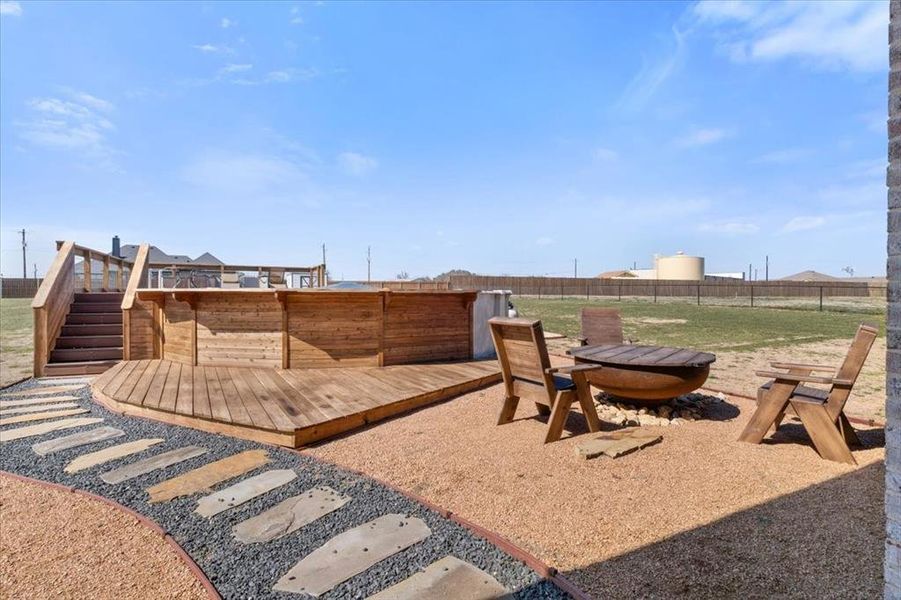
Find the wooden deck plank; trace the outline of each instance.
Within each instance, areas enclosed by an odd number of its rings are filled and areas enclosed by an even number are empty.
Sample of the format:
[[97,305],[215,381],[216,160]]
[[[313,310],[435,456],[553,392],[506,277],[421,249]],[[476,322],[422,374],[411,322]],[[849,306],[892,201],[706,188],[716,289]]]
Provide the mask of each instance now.
[[[147,393],[144,398],[143,405],[149,408],[158,408],[159,406],[168,373],[172,365],[171,361],[160,361],[159,367],[155,374]],[[123,394],[119,393],[112,396],[119,397]]]
[[193,403],[192,405],[193,415],[204,418],[211,418],[210,404],[205,367],[199,366],[193,368]]
[[296,447],[332,437],[347,431],[501,381],[496,361],[432,363],[383,367],[347,367],[287,370],[263,367],[201,367],[164,360],[130,361],[108,379],[98,379],[100,389],[94,387],[95,396],[111,408],[217,433]]

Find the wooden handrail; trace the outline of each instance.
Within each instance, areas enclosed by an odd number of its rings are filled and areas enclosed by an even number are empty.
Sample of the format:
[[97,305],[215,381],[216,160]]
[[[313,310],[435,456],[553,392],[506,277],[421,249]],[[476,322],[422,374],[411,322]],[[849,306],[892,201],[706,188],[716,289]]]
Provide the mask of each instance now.
[[57,288],[62,280],[60,273],[64,270],[67,260],[72,256],[75,246],[74,242],[60,242],[56,257],[44,277],[31,305],[33,309],[39,309],[44,308],[48,300],[51,296],[55,288]]
[[146,279],[147,272],[149,268],[149,244],[141,244],[139,248],[134,261],[121,306],[122,310],[130,310],[133,306],[138,288],[141,287],[141,283]]
[[[134,264],[131,260],[123,257],[119,257],[100,251],[76,244],[73,245],[74,250],[77,255],[84,255],[89,252],[91,256],[103,260],[108,259],[113,264],[120,266],[128,266]],[[64,242],[57,242],[58,245]]]

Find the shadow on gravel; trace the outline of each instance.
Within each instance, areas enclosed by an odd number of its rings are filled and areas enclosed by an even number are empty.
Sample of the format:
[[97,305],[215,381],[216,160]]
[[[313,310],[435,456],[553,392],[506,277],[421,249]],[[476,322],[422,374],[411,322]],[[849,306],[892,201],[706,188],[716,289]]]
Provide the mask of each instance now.
[[819,598],[880,598],[883,592],[884,517],[883,513],[884,463],[880,461],[825,482],[734,514],[705,526],[690,530],[609,560],[563,574],[584,590],[603,591],[604,598],[764,598],[768,597]]

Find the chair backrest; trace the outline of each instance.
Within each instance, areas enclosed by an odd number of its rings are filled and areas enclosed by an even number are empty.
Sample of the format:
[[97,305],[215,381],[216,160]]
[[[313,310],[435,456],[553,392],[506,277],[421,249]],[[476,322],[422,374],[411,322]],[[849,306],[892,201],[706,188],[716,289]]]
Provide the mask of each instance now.
[[833,385],[827,404],[827,410],[836,419],[844,406],[875,340],[878,334],[878,328],[868,324],[861,324],[858,329],[845,358],[837,373],[835,378],[849,380],[851,385]]
[[611,308],[583,307],[581,313],[581,335],[587,345],[610,344],[622,344],[624,340],[621,316],[619,310]]
[[546,370],[551,366],[544,337],[541,321],[518,318],[509,318],[493,317],[488,322],[508,392],[512,393],[515,380],[542,386],[550,395],[554,389],[552,376],[546,374]]
[[226,272],[222,274],[221,280],[222,280],[222,288],[236,288],[240,287],[240,283],[239,276],[237,272]]
[[272,285],[285,283],[285,269],[271,269],[269,272],[269,283]]

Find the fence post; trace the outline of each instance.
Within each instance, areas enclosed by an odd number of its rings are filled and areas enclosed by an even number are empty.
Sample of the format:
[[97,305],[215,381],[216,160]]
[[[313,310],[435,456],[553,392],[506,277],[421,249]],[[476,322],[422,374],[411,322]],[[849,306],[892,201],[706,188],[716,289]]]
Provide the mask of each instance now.
[[657,303],[657,286],[656,281],[653,286],[654,296],[654,303]]
[[618,288],[618,300],[621,301],[622,297],[622,283],[619,283]]
[[823,286],[819,286],[819,311],[823,312]]
[[754,307],[754,288],[752,284],[750,287],[750,299],[751,307]]
[[538,298],[540,301],[541,297],[541,285],[539,282],[538,289]]
[[586,281],[586,300],[590,299],[590,281]]
[[561,280],[560,285],[560,299],[563,300],[564,296],[564,284],[563,280]]
[[699,283],[697,286],[697,305],[700,306],[701,302],[700,303],[701,295],[701,287]]

